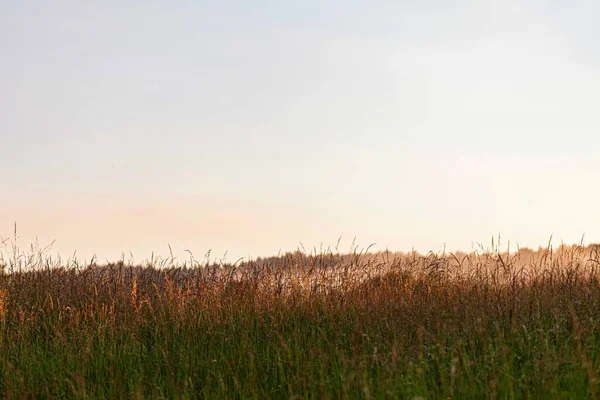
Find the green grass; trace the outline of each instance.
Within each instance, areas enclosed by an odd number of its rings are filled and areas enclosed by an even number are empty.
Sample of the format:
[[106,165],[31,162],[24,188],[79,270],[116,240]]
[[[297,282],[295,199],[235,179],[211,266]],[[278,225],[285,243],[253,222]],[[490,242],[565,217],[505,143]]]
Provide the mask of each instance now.
[[[393,260],[362,256],[289,256],[247,266],[253,271],[237,282],[211,268],[157,270],[151,267],[133,268],[120,263],[104,267],[35,268],[27,272],[15,272],[18,259],[5,263],[12,272],[0,276],[0,396],[8,398],[257,398],[371,398],[375,399],[576,398],[596,398],[600,390],[600,280],[595,268],[600,264],[598,253],[577,247],[563,249],[561,255],[544,252],[529,261],[492,252],[471,255],[459,263],[458,257],[404,255]],[[386,270],[381,276],[364,277],[372,269]],[[327,276],[338,276],[340,284],[332,285]],[[285,287],[286,275],[296,277]]]

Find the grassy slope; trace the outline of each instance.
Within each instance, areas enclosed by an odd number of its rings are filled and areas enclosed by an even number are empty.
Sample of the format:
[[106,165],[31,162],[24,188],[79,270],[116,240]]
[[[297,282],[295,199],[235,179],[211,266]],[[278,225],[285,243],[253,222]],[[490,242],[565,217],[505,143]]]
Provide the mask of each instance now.
[[[324,290],[302,288],[299,283],[320,273],[311,257],[281,259],[280,263],[261,267],[262,276],[252,275],[238,283],[202,270],[184,278],[175,271],[164,273],[148,268],[135,271],[119,265],[105,269],[101,278],[90,270],[58,269],[0,276],[0,396],[10,398],[32,397],[47,398],[377,398],[595,398],[600,386],[600,282],[595,271],[600,256],[573,252],[559,258],[541,257],[526,274],[513,260],[491,253],[467,258],[460,269],[447,258],[430,257],[397,260],[386,276],[359,282],[349,271],[366,270],[378,261],[354,259],[341,262],[331,259],[330,267],[344,278],[339,288]],[[276,285],[282,278],[282,271],[302,270],[286,292]]]

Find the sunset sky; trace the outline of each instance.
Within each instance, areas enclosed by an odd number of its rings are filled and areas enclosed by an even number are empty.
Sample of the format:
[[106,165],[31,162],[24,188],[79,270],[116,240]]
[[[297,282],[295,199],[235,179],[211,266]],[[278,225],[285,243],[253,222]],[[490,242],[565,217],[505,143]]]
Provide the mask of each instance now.
[[76,249],[81,258],[113,259],[131,251],[138,260],[149,258],[152,251],[166,255],[170,243],[177,256],[189,249],[200,259],[207,250],[233,261],[240,257],[271,255],[298,247],[333,246],[342,235],[341,250],[349,250],[354,237],[362,248],[377,242],[376,250],[470,250],[475,241],[488,246],[493,234],[514,245],[537,247],[554,235],[554,242],[600,242],[600,3],[596,1],[316,1],[43,1],[0,1],[0,237],[10,237],[16,221],[23,248],[37,236],[42,246],[56,239],[54,250],[68,256]]

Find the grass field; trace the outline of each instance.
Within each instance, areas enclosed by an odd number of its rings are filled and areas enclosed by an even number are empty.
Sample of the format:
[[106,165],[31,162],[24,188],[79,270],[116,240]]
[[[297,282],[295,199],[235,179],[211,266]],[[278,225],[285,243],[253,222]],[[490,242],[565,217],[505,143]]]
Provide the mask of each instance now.
[[479,398],[596,398],[600,392],[600,256],[596,249],[576,246],[512,254],[488,251],[463,255],[370,255],[355,253],[343,257],[329,253],[315,255],[293,254],[236,266],[202,266],[192,261],[181,267],[131,266],[122,262],[105,266],[83,265],[6,252],[3,258],[4,272],[0,277],[0,396],[8,398],[223,398],[227,399],[256,398],[474,399]]

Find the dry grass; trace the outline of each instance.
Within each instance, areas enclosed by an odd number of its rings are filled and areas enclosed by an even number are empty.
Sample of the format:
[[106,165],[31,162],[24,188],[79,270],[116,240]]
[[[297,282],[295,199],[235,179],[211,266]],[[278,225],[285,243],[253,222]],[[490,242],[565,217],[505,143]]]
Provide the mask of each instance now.
[[370,254],[295,254],[238,265],[202,266],[192,260],[178,267],[156,268],[162,263],[136,267],[123,262],[101,266],[49,260],[34,248],[27,254],[8,248],[0,260],[6,272],[0,276],[0,394],[7,398],[412,398],[596,398],[600,387],[600,280],[598,274],[600,256],[596,247],[563,246],[558,250],[523,251],[514,254],[486,251],[466,255]]

